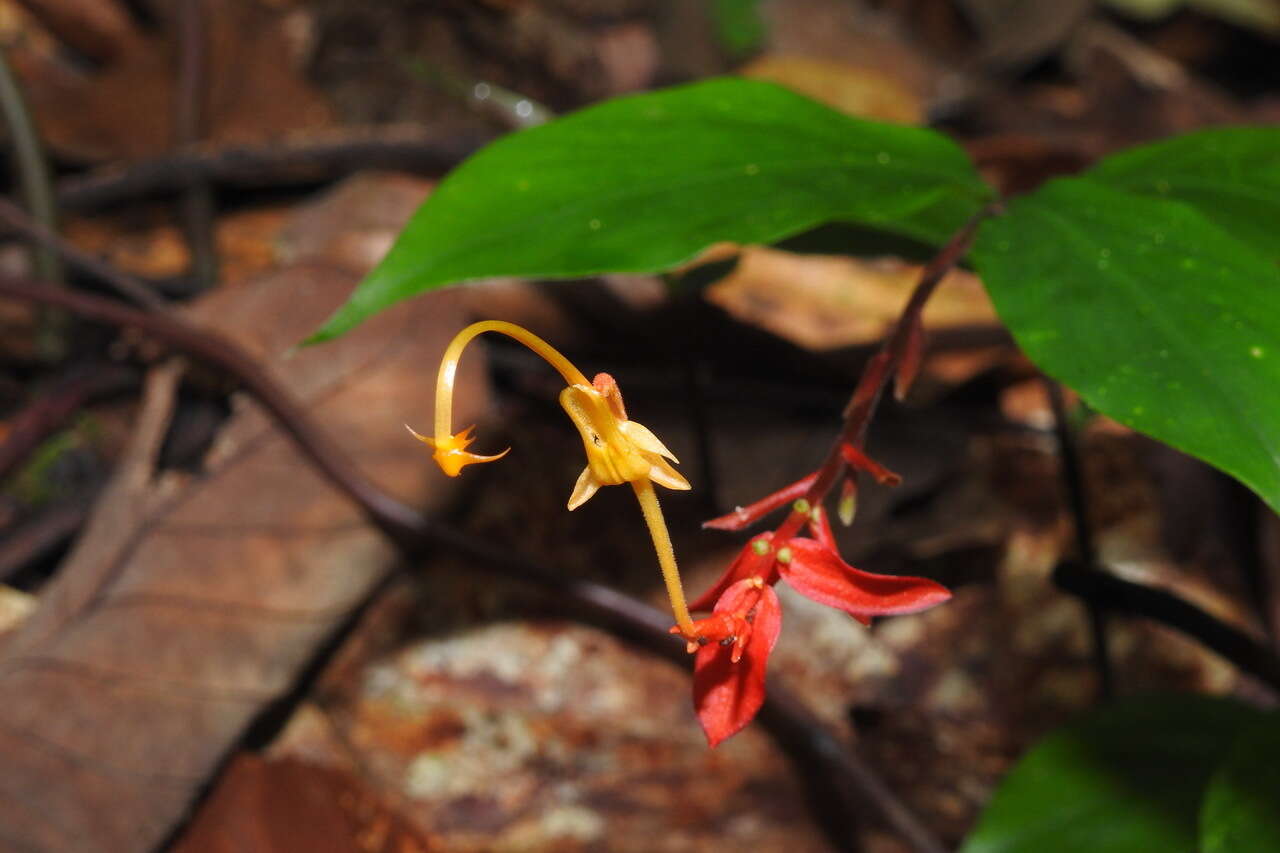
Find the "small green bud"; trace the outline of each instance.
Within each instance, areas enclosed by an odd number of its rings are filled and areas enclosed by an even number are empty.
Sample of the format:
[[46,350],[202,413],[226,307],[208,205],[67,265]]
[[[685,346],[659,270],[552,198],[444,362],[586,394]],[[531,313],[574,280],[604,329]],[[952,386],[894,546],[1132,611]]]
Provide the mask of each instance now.
[[776,558],[779,563],[787,564],[791,562],[792,558],[792,552],[790,548],[785,546],[777,551]]
[[851,492],[841,497],[838,503],[838,515],[841,522],[844,526],[848,526],[852,524],[856,511],[856,493]]
[[795,512],[804,515],[808,515],[811,509],[810,503],[805,498],[800,498],[794,502],[792,507]]
[[752,549],[756,555],[763,556],[770,552],[770,546],[769,542],[763,539],[756,539],[751,544]]

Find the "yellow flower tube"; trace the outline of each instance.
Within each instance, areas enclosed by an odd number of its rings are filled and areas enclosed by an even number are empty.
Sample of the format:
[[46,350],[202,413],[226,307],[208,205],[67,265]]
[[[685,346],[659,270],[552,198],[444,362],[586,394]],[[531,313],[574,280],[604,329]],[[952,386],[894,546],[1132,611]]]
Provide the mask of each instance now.
[[484,321],[470,325],[457,334],[446,349],[437,378],[434,437],[423,436],[408,428],[415,437],[433,448],[433,458],[448,476],[457,476],[465,465],[498,460],[510,449],[489,457],[468,452],[474,426],[452,434],[452,398],[458,362],[466,345],[483,332],[503,333],[528,347],[558,371],[569,386],[560,394],[560,403],[579,431],[588,463],[577,482],[567,505],[571,511],[587,501],[603,485],[632,484],[650,534],[679,631],[688,639],[694,638],[694,626],[686,602],[668,529],[652,484],[656,482],[671,489],[690,489],[689,483],[668,463],[679,461],[646,427],[627,418],[619,387],[609,374],[600,373],[591,382],[553,346],[522,327],[503,321]]

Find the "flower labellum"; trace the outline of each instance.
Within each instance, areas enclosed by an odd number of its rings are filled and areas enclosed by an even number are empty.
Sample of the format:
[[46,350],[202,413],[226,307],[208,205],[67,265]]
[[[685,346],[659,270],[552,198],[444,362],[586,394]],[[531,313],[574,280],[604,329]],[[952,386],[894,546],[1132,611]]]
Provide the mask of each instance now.
[[692,643],[697,645],[694,669],[694,707],[710,746],[714,747],[743,728],[755,717],[764,701],[767,662],[781,630],[781,609],[775,591],[759,577],[739,581],[728,588],[720,598],[711,617],[694,622],[699,635]]
[[571,385],[560,393],[560,403],[580,433],[587,458],[587,466],[579,477],[568,503],[568,509],[573,510],[591,498],[601,485],[615,485],[647,479],[671,489],[688,490],[691,484],[665,460],[678,463],[678,459],[644,425],[627,419],[620,392],[613,378],[604,372],[595,377],[591,386]]

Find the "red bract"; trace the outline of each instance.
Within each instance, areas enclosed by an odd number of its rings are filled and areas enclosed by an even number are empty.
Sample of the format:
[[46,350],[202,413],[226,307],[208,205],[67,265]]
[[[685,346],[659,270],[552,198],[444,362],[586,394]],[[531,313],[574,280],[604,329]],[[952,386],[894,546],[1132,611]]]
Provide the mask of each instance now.
[[[773,511],[806,495],[817,479],[817,471],[745,507],[737,507],[733,512],[702,523],[703,528],[733,531],[745,529]],[[851,470],[862,470],[868,472],[882,485],[895,486],[901,484],[901,477],[878,463],[849,442],[843,442],[840,449],[842,458]]]
[[875,574],[859,570],[844,562],[832,548],[812,539],[794,538],[777,551],[778,565],[782,577],[798,592],[815,601],[844,611],[864,622],[869,622],[869,616],[915,613],[950,599],[951,592],[939,583],[924,578]]
[[856,569],[842,560],[825,534],[822,541],[799,537],[791,538],[781,547],[774,547],[773,533],[763,533],[751,540],[712,589],[691,604],[693,610],[705,610],[734,584],[751,577],[760,577],[767,583],[775,583],[778,577],[784,578],[797,592],[820,603],[843,610],[868,625],[871,617],[918,612],[948,599],[951,594],[944,586],[926,578],[874,574]]
[[779,576],[771,542],[774,533],[768,532],[756,536],[751,539],[712,588],[689,604],[690,609],[695,611],[712,609],[721,597],[733,584],[754,577],[761,577],[766,584],[775,584]]
[[[689,605],[694,610],[715,609],[711,617],[695,621],[693,631],[672,630],[685,636],[690,651],[698,654],[695,670],[695,708],[712,747],[741,729],[754,716],[764,699],[765,664],[780,625],[780,611],[771,586],[784,578],[797,592],[822,604],[842,610],[868,626],[873,616],[913,613],[947,600],[952,594],[940,584],[926,578],[880,575],[859,570],[842,561],[825,507],[810,505],[809,493],[817,486],[819,471],[761,499],[702,526],[730,530],[742,529],[789,502],[792,513],[779,529],[785,538],[768,531],[752,538],[713,587]],[[883,485],[897,485],[902,478],[866,456],[856,444],[845,440],[839,447],[846,487],[839,506],[843,521],[851,522],[856,485],[852,472],[865,471]],[[806,527],[812,538],[790,535]]]
[[702,528],[732,531],[744,529],[771,512],[804,496],[812,486],[818,476],[815,472],[745,507],[738,507],[729,514],[702,523]]
[[775,591],[758,576],[733,583],[718,600],[712,617],[694,622],[698,639],[690,641],[697,646],[694,677],[694,707],[709,744],[712,748],[744,727],[754,718],[764,701],[767,661],[782,628],[780,607]]

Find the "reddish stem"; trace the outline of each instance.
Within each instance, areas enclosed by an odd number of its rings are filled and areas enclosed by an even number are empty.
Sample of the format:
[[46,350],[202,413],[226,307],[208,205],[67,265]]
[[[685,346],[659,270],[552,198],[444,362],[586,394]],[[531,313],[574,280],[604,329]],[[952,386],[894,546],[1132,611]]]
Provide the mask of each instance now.
[[704,522],[702,528],[735,531],[745,529],[767,514],[787,503],[792,502],[805,495],[811,487],[817,476],[815,472],[745,507],[739,507],[729,514]]
[[[910,345],[913,326],[919,323],[924,306],[940,282],[965,255],[976,233],[978,225],[996,210],[993,205],[988,205],[978,212],[955,234],[922,271],[918,281],[892,332],[879,351],[868,363],[844,413],[844,425],[804,496],[810,506],[819,506],[846,468],[843,446],[847,444],[858,452],[864,446],[866,433],[886,386]],[[774,533],[774,541],[781,543],[795,536],[809,520],[808,514],[792,511]]]

